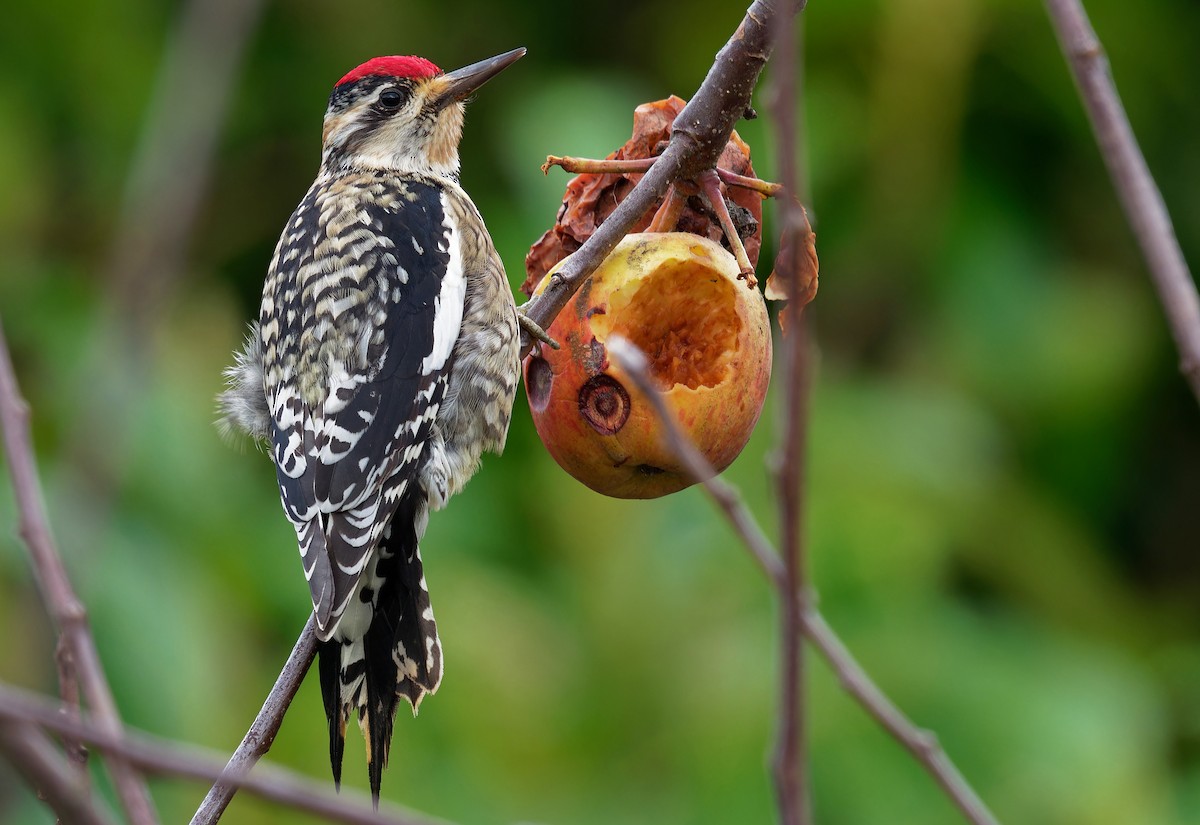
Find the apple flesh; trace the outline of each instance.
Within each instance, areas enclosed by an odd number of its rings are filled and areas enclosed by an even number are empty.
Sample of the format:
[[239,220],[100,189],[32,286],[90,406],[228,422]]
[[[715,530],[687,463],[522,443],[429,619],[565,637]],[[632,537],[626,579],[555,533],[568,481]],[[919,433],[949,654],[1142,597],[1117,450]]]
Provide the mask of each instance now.
[[[560,313],[547,332],[563,346],[559,351],[540,344],[524,361],[525,384],[537,432],[553,457],[568,473],[597,492],[620,498],[654,498],[681,490],[693,482],[665,442],[654,409],[607,354],[606,339],[617,333],[645,352],[652,376],[681,428],[719,473],[742,451],[761,413],[770,377],[771,343],[769,320],[762,295],[739,278],[735,257],[714,241],[688,233],[643,233],[626,236]],[[549,272],[534,294],[539,294],[562,261]]]

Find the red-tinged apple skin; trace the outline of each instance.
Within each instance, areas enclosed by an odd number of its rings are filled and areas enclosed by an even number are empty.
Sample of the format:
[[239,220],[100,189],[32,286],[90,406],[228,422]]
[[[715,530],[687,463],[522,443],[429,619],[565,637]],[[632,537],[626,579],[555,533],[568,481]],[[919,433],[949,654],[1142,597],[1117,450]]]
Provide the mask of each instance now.
[[[552,456],[568,473],[597,492],[620,498],[655,498],[681,490],[693,483],[667,446],[653,408],[616,364],[610,361],[605,343],[613,333],[624,336],[644,351],[651,363],[651,373],[682,429],[718,472],[726,468],[744,448],[760,415],[769,383],[772,351],[769,320],[762,295],[738,278],[738,266],[732,255],[715,242],[689,233],[642,233],[627,236],[569,302],[547,332],[563,346],[557,351],[540,344],[524,361],[525,382],[536,430]],[[539,294],[562,261],[543,280],[534,294]]]

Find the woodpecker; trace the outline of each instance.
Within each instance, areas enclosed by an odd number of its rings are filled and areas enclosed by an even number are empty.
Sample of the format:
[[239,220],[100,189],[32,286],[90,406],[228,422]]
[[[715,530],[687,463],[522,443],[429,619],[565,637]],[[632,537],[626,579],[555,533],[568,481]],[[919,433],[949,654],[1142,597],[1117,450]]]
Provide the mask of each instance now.
[[371,790],[377,804],[399,699],[407,700],[415,716],[423,697],[438,690],[444,662],[418,546],[431,509],[439,509],[474,475],[484,451],[502,451],[519,376],[519,315],[500,259],[476,206],[459,185],[459,149],[466,97],[526,53],[523,47],[448,73],[416,56],[377,57],[353,69],[334,86],[325,115],[320,173],[285,226],[267,273],[259,317],[227,375],[227,388],[218,399],[222,428],[242,430],[265,443],[274,461],[283,509],[295,530],[319,635],[319,676],[329,730],[331,769],[340,787],[346,725],[355,714],[365,737]]

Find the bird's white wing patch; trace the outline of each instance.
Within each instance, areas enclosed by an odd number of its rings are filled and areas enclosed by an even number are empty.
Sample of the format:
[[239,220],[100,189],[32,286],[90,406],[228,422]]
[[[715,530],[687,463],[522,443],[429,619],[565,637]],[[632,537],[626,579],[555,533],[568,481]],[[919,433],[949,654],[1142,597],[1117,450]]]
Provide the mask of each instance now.
[[433,348],[421,363],[422,373],[428,375],[441,369],[448,359],[460,333],[465,304],[466,284],[462,253],[457,233],[448,216],[452,213],[444,192],[441,196],[447,231],[445,236],[449,249],[440,251],[448,252],[449,262],[435,303]]

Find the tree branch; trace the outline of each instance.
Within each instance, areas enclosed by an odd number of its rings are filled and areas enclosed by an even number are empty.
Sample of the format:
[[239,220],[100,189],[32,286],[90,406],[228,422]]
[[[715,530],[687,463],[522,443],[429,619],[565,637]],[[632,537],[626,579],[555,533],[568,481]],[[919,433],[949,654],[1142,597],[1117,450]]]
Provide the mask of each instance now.
[[[607,256],[641,216],[645,214],[675,180],[697,177],[703,170],[713,168],[736,123],[749,108],[751,93],[771,51],[772,28],[780,15],[789,19],[806,5],[786,0],[754,0],[737,30],[718,54],[704,81],[676,119],[668,147],[611,214],[551,279],[543,292],[523,306],[527,317],[546,330],[582,283]],[[522,331],[522,357],[532,348],[533,340]]]
[[[857,662],[808,598],[801,601],[798,596],[797,603],[803,605],[801,620],[803,630],[835,671],[844,687],[883,728],[915,757],[969,821],[975,825],[998,825],[997,821],[940,746],[935,736],[916,727],[883,692]],[[682,433],[649,375],[647,358],[637,347],[617,334],[605,341],[608,353],[652,405],[669,446],[683,462],[688,473],[701,484],[759,564],[777,585],[788,581],[785,565],[765,536],[737,490],[716,477],[716,471]]]
[[818,610],[809,604],[803,614],[805,633],[833,669],[841,684],[877,722],[921,764],[968,820],[976,825],[998,825],[998,821],[965,779],[941,747],[935,734],[916,726],[880,689],[856,660]]
[[779,556],[742,500],[739,492],[720,478],[713,467],[694,444],[676,424],[663,396],[651,378],[648,359],[640,349],[622,335],[612,334],[605,341],[607,352],[651,404],[658,419],[664,423],[662,434],[670,450],[681,460],[688,475],[702,486],[730,521],[757,563],[773,584],[784,582],[785,572]]
[[[781,443],[775,465],[782,549],[783,576],[776,582],[781,614],[780,703],[772,765],[782,825],[803,825],[812,819],[809,800],[803,615],[808,601],[807,564],[804,530],[804,494],[806,473],[809,384],[809,344],[804,306],[796,299],[794,328],[783,339],[785,380]],[[795,298],[801,295],[801,262],[805,257],[810,228],[799,204],[795,114],[797,61],[795,36],[789,19],[779,19],[773,33],[778,60],[772,71],[771,107],[779,151],[778,177],[785,196],[778,201],[782,233],[776,268],[786,279],[786,294]]]
[[1200,401],[1200,298],[1175,234],[1168,212],[1139,147],[1114,83],[1105,52],[1079,0],[1046,0],[1046,5],[1055,31],[1072,72],[1120,201],[1139,244],[1180,354],[1180,369]]
[[18,719],[0,720],[0,751],[6,755],[13,766],[38,793],[56,814],[60,821],[74,825],[113,825],[113,820],[90,797],[88,787],[83,780],[83,774],[72,768],[40,730],[29,722]]
[[211,750],[190,746],[185,748],[136,731],[115,735],[86,720],[77,720],[62,716],[56,706],[35,695],[7,686],[0,685],[0,720],[22,720],[88,743],[100,750],[114,755],[148,773],[232,784],[267,800],[334,821],[354,825],[447,825],[444,821],[406,810],[375,811],[365,795],[348,791],[337,794],[318,789],[319,785],[311,780],[271,766],[261,766],[251,775],[241,770],[233,772],[222,766],[222,758]]
[[[44,506],[34,458],[27,405],[21,396],[3,330],[0,324],[0,423],[19,515],[21,535],[27,547],[42,598],[60,634],[60,652],[69,652],[70,664],[59,669],[75,675],[83,695],[101,727],[113,736],[121,736],[122,723],[91,632],[85,609],[72,587],[54,541]],[[157,818],[146,785],[140,776],[118,757],[107,761],[116,791],[133,825],[155,825]],[[72,688],[63,687],[65,695],[70,695]]]
[[238,785],[225,780],[226,775],[244,775],[263,756],[268,752],[280,728],[284,716],[315,656],[317,645],[315,619],[311,614],[278,678],[259,712],[242,741],[229,760],[224,770],[204,799],[191,821],[191,825],[212,825],[218,821],[236,792]]

